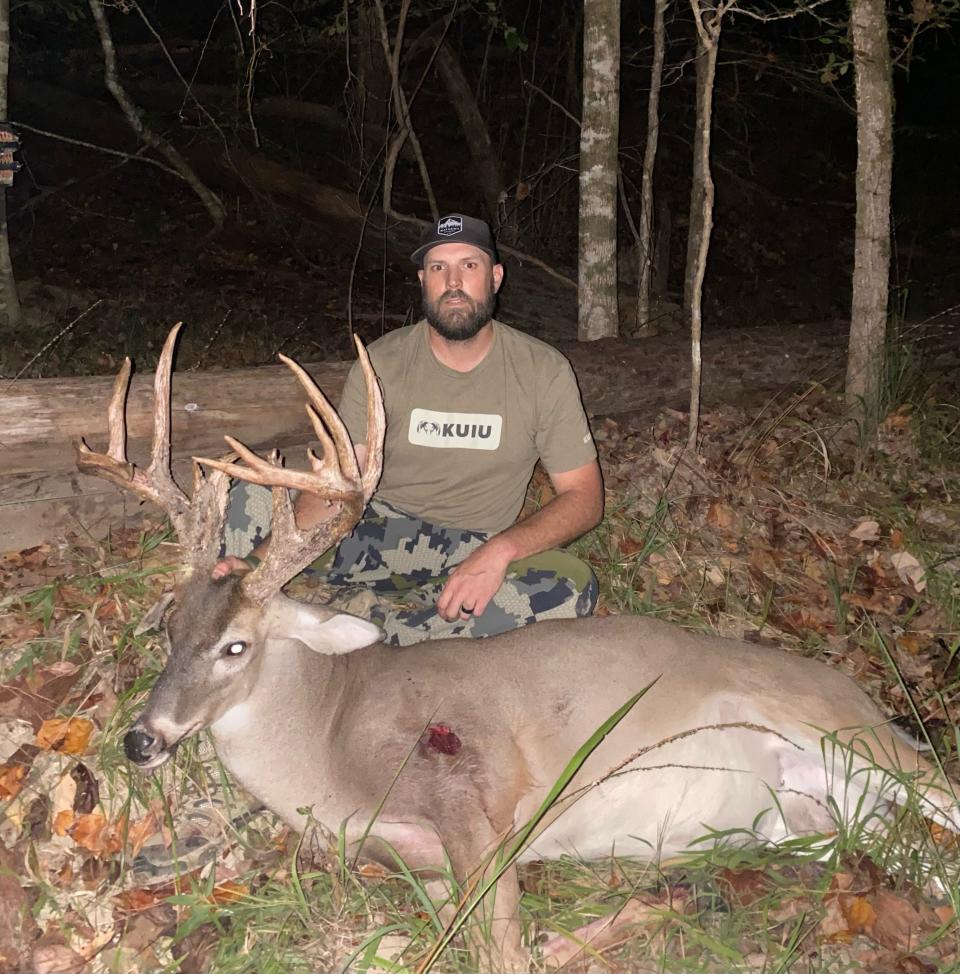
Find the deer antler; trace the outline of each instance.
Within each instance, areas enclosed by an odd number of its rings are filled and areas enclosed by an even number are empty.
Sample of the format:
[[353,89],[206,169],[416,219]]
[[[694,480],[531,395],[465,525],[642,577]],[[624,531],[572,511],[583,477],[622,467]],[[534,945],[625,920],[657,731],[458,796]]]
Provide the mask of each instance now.
[[225,515],[229,478],[219,473],[208,476],[198,465],[194,469],[194,488],[191,500],[174,479],[171,469],[170,426],[170,396],[173,351],[183,322],[175,324],[167,336],[157,367],[154,384],[154,428],[149,466],[144,471],[126,458],[127,434],[125,404],[131,373],[131,360],[126,358],[116,379],[108,409],[109,446],[106,453],[93,452],[81,437],[75,441],[78,470],[102,478],[156,505],[169,516],[184,553],[184,565],[189,570],[212,566]]
[[[238,479],[272,488],[273,500],[272,535],[267,553],[262,563],[242,580],[243,591],[252,600],[262,604],[271,598],[292,578],[353,529],[373,493],[382,471],[385,418],[381,391],[367,353],[359,339],[355,339],[367,391],[367,462],[361,475],[349,434],[336,412],[309,375],[295,362],[281,354],[281,359],[296,375],[308,397],[307,413],[322,448],[322,458],[308,449],[310,471],[297,471],[283,468],[278,452],[265,459],[228,435],[225,439],[243,463],[194,457],[197,463]],[[297,527],[288,488],[308,491],[340,507],[331,518],[306,529]]]

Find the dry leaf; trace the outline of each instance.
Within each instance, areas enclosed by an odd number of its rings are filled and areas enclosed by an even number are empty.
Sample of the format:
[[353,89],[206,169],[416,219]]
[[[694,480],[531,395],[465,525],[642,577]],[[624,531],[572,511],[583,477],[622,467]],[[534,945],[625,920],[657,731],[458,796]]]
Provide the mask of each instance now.
[[722,869],[717,876],[717,880],[723,891],[726,898],[735,900],[736,904],[742,907],[748,906],[768,895],[774,887],[774,883],[765,871],[757,869],[744,869],[740,870]]
[[365,862],[358,867],[358,871],[361,876],[367,879],[385,879],[389,872],[381,864],[373,862]]
[[876,912],[868,899],[861,896],[845,896],[841,898],[841,909],[848,926],[849,931],[854,934],[866,933],[871,931],[877,918]]
[[899,551],[890,556],[890,560],[897,572],[901,582],[911,584],[916,592],[922,592],[926,587],[925,572],[916,558],[907,551]]
[[923,643],[918,636],[911,634],[902,634],[896,638],[896,644],[899,648],[912,655],[917,655],[923,647]]
[[33,952],[33,962],[35,974],[81,974],[87,963],[84,957],[66,946],[53,944],[36,948]]
[[879,889],[873,898],[876,910],[872,933],[875,939],[883,946],[893,950],[906,951],[917,946],[927,929],[923,917],[908,900],[886,889]]
[[19,764],[12,765],[0,765],[0,800],[6,800],[14,798],[19,793],[23,786],[23,781],[27,772],[26,766]]
[[249,895],[250,890],[249,886],[230,881],[226,881],[215,886],[210,897],[214,903],[223,905],[233,903],[238,901]]
[[53,830],[56,835],[62,836],[67,835],[75,820],[74,812],[70,809],[63,809],[55,814],[53,821]]
[[728,529],[734,524],[735,518],[735,514],[733,510],[729,505],[718,499],[714,499],[709,506],[706,517],[707,522],[714,527],[724,530]]
[[94,728],[92,722],[84,718],[71,717],[45,720],[37,733],[37,743],[43,750],[54,750],[73,755],[81,754],[85,749]]
[[877,521],[869,519],[863,519],[849,533],[849,537],[862,541],[877,541],[880,537],[880,526]]
[[68,832],[77,844],[99,856],[116,854],[122,847],[122,843],[116,829],[109,826],[104,816],[98,813],[91,813],[78,817]]
[[152,811],[144,817],[130,824],[127,831],[126,838],[130,856],[135,857],[141,850],[146,841],[158,832],[160,828],[160,821],[155,812]]

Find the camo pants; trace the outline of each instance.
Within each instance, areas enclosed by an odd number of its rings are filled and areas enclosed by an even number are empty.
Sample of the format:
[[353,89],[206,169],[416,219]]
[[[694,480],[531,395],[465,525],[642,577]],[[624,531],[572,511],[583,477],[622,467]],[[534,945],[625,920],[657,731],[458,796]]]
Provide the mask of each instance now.
[[[449,622],[440,617],[435,606],[450,571],[491,536],[484,533],[437,526],[376,500],[371,502],[351,535],[329,550],[303,574],[316,576],[322,593],[317,600],[369,619],[383,628],[388,643],[400,645],[453,636],[485,637],[545,619],[583,617],[591,614],[597,601],[597,581],[590,567],[567,551],[551,550],[510,564],[505,580],[481,616]],[[237,481],[232,489],[223,553],[244,556],[267,536],[271,515],[270,490]]]

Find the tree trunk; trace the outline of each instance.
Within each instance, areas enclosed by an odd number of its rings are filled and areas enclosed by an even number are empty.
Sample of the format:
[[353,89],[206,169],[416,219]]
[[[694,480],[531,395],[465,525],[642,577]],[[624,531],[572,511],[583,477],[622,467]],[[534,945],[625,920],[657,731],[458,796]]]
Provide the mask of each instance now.
[[392,45],[389,37],[387,21],[381,0],[374,0],[378,19],[382,50],[390,71],[392,102],[399,131],[393,136],[386,153],[383,181],[383,209],[388,216],[403,220],[408,218],[394,209],[392,196],[396,162],[405,143],[409,140],[419,167],[423,187],[430,207],[432,220],[436,222],[440,214],[423,153],[410,116],[410,106],[402,86],[400,66],[406,22],[411,0],[402,0],[395,37]]
[[579,339],[584,342],[618,335],[617,243],[617,192],[619,111],[620,0],[587,0],[584,4],[583,53],[583,103],[580,144],[579,259]]
[[355,5],[355,38],[357,73],[364,131],[370,126],[381,137],[388,130],[390,113],[390,76],[380,42],[378,16],[375,8],[370,0]]
[[[0,335],[10,336],[20,330],[22,323],[21,308],[10,253],[7,218],[6,195],[6,187],[0,186]],[[9,0],[0,0],[0,119],[7,119],[9,58],[10,54]]]
[[437,52],[436,66],[450,97],[474,163],[475,170],[483,197],[487,218],[493,227],[499,227],[500,206],[504,191],[498,163],[491,142],[487,125],[481,113],[472,89],[456,55],[448,42],[443,40]]
[[692,168],[686,255],[684,273],[683,310],[685,322],[690,323],[696,274],[697,260],[703,234],[702,216],[706,177],[703,168],[702,127],[699,122],[706,110],[706,103],[712,96],[711,86],[707,84],[708,63],[706,47],[698,32],[695,78],[695,127],[693,143]]
[[856,95],[858,155],[856,181],[856,231],[851,321],[845,389],[847,401],[863,424],[868,436],[875,428],[880,404],[888,298],[890,250],[890,207],[893,149],[892,129],[893,115],[891,60],[884,0],[851,0],[851,35]]
[[664,59],[665,39],[664,14],[669,0],[655,0],[653,32],[653,59],[647,117],[647,135],[643,162],[638,256],[639,264],[636,324],[638,333],[650,324],[650,296],[653,267],[654,192],[653,183],[658,144],[659,126],[659,103]]
[[150,129],[120,83],[118,77],[115,50],[102,0],[89,0],[89,6],[97,28],[104,59],[104,76],[106,86],[120,107],[137,136],[145,143],[167,159],[171,166],[192,189],[206,208],[215,227],[221,228],[225,219],[225,212],[222,202],[201,180],[177,149]]
[[[692,451],[697,450],[702,372],[702,293],[711,236],[714,189],[710,164],[710,150],[712,115],[712,99],[724,7],[711,12],[705,23],[701,0],[690,0],[702,50],[703,68],[698,61],[697,80],[697,112],[695,148],[694,172],[698,171],[702,182],[697,219],[699,238],[691,273],[688,268],[690,287],[691,365],[690,400],[687,447]],[[695,197],[691,196],[691,229],[694,222],[693,204]],[[688,244],[688,261],[691,252]]]

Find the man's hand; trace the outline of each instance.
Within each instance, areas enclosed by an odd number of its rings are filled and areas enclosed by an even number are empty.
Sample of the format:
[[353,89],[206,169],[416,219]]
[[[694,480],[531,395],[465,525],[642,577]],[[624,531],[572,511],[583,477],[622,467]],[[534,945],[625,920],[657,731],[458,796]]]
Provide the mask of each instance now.
[[447,621],[464,620],[481,615],[503,582],[509,565],[512,560],[512,554],[498,538],[493,538],[474,551],[462,562],[453,569],[437,603],[438,614]]
[[240,574],[244,574],[250,571],[251,567],[249,563],[243,559],[233,556],[227,556],[215,564],[211,572],[211,577],[215,580],[222,578],[232,573]]

